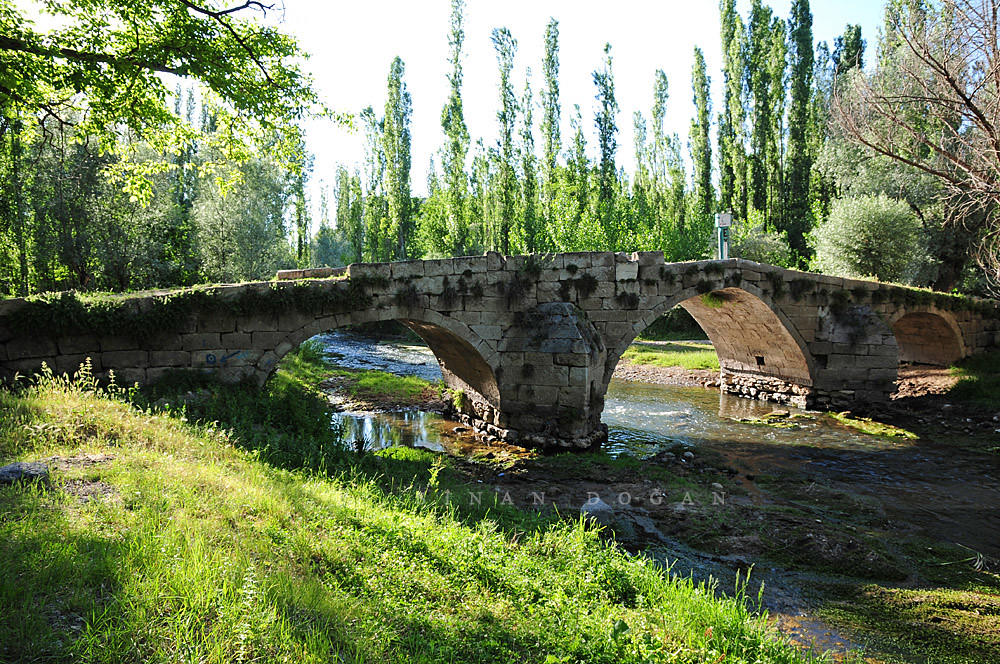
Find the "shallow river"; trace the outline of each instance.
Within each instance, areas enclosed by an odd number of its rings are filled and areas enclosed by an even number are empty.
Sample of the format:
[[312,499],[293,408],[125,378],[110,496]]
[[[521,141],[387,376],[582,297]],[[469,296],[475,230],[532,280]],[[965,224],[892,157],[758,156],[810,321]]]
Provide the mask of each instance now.
[[[723,395],[716,390],[694,387],[682,387],[613,380],[607,394],[603,420],[609,427],[608,451],[614,454],[626,453],[641,457],[651,456],[678,443],[689,444],[725,441],[730,444],[762,442],[781,445],[797,445],[808,441],[810,446],[862,450],[875,446],[884,450],[887,440],[856,433],[825,420],[806,420],[796,429],[779,429],[734,422],[733,418],[759,418],[782,406]],[[369,450],[398,445],[417,446],[443,451],[459,444],[461,437],[453,431],[455,424],[436,413],[410,411],[394,413],[337,413],[334,424],[344,427],[348,443],[355,445],[362,441]],[[358,369],[376,369],[402,375],[414,375],[430,381],[441,380],[441,372],[431,351],[422,344],[406,341],[380,341],[343,332],[333,332],[317,337],[330,357],[343,367]]]

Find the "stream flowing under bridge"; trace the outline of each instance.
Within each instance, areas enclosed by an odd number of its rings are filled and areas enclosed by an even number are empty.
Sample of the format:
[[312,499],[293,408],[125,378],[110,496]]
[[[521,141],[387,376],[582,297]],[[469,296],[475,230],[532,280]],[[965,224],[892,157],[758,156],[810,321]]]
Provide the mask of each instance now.
[[636,337],[657,318],[679,304],[691,314],[714,344],[721,364],[722,391],[804,407],[837,408],[886,400],[893,390],[900,361],[944,365],[995,347],[1000,323],[997,303],[882,284],[793,271],[741,260],[665,263],[661,252],[618,253],[590,252],[507,257],[492,252],[476,257],[353,265],[346,269],[288,270],[273,281],[109,297],[89,302],[70,296],[0,302],[0,380],[35,371],[45,362],[57,372],[73,372],[88,357],[98,377],[113,369],[120,382],[151,383],[170,371],[188,369],[216,372],[226,381],[248,380],[263,386],[283,356],[314,335],[340,327],[397,319],[425,340],[438,359],[447,386],[464,392],[458,416],[481,432],[522,445],[550,448],[588,448],[607,437],[601,419],[606,389],[620,357]]

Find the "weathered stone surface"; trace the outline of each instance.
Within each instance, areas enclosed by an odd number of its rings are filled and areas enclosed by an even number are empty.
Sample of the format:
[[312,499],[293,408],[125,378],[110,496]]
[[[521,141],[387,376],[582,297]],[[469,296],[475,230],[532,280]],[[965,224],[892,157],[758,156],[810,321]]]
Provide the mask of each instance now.
[[54,339],[42,337],[32,337],[28,338],[22,338],[7,342],[5,346],[7,352],[8,360],[15,360],[31,358],[44,358],[51,357],[57,354],[57,346]]
[[[493,438],[546,447],[582,449],[600,442],[607,431],[600,422],[606,385],[621,355],[635,336],[676,305],[687,308],[714,343],[721,361],[721,390],[750,398],[813,406],[848,407],[852,400],[878,401],[891,390],[898,360],[946,363],[996,347],[1000,321],[978,304],[940,310],[932,304],[916,305],[896,287],[798,272],[736,260],[664,264],[662,253],[583,252],[508,258],[499,254],[432,261],[352,265],[345,280],[314,279],[299,283],[316,290],[322,311],[226,315],[223,308],[203,312],[143,340],[105,335],[67,334],[55,340],[40,332],[18,338],[11,332],[21,301],[0,302],[0,380],[37,370],[43,362],[58,371],[72,371],[90,353],[97,376],[114,369],[121,382],[157,380],[174,367],[210,371],[229,381],[248,377],[263,385],[282,356],[316,333],[347,325],[398,318],[426,339],[441,363],[447,384],[468,394],[467,404],[457,416]],[[281,274],[284,281],[222,286],[209,290],[222,300],[239,301],[248,291],[288,293],[297,280],[321,275],[304,269]],[[136,312],[150,309],[153,300],[138,298],[125,304]],[[364,281],[363,298],[347,279]]]
[[222,346],[220,333],[195,333],[182,336],[182,349],[188,351],[193,351],[207,349],[215,349],[223,347]]
[[0,486],[18,483],[28,483],[39,482],[46,485],[50,484],[49,471],[47,464],[40,462],[17,462],[0,467]]

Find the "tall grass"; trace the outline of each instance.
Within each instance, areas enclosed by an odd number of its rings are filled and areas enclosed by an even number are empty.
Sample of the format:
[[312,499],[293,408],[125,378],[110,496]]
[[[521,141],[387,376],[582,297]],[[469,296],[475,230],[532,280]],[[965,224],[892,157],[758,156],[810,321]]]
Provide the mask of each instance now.
[[952,368],[952,373],[960,378],[958,382],[949,392],[950,397],[969,402],[989,410],[1000,411],[1000,352],[995,351],[964,359]]
[[[279,455],[280,468],[262,442],[273,436],[304,442],[277,427],[228,427],[219,422],[192,422],[189,414],[143,410],[83,379],[77,383],[49,377],[19,392],[0,391],[0,461],[60,457],[53,488],[21,486],[0,490],[0,657],[1,661],[170,662],[797,662],[809,660],[777,637],[764,616],[753,612],[743,596],[719,597],[711,585],[693,583],[603,542],[597,531],[581,522],[517,511],[479,484],[466,486],[443,458],[426,451],[396,448],[369,455],[331,454],[326,462],[292,470],[291,457]],[[98,464],[77,463],[88,452],[114,457]],[[469,492],[484,492],[482,505],[470,505]],[[255,420],[236,408],[243,425]]]

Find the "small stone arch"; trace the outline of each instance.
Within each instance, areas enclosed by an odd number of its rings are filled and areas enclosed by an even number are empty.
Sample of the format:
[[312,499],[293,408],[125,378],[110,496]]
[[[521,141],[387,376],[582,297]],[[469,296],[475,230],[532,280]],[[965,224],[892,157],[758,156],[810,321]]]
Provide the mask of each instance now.
[[924,306],[915,308],[901,308],[890,317],[889,322],[899,350],[899,361],[944,366],[949,366],[967,355],[962,333],[958,324],[950,313],[931,306]]
[[493,408],[499,408],[500,392],[496,377],[497,352],[465,324],[439,312],[422,308],[389,307],[384,309],[369,310],[326,316],[313,320],[290,332],[272,350],[265,353],[255,367],[254,377],[258,385],[264,385],[273,373],[282,358],[306,340],[318,334],[349,325],[396,320],[410,328],[427,343],[438,361],[447,384],[454,389],[470,390],[479,395]]
[[693,287],[682,290],[649,311],[633,328],[633,333],[621,342],[609,356],[606,382],[610,380],[611,375],[621,356],[638,335],[661,315],[678,305],[688,311],[709,337],[718,353],[723,373],[748,373],[767,376],[808,388],[813,384],[814,361],[802,336],[781,310],[772,303],[769,297],[753,284],[744,282],[740,287],[726,287],[704,295]]

